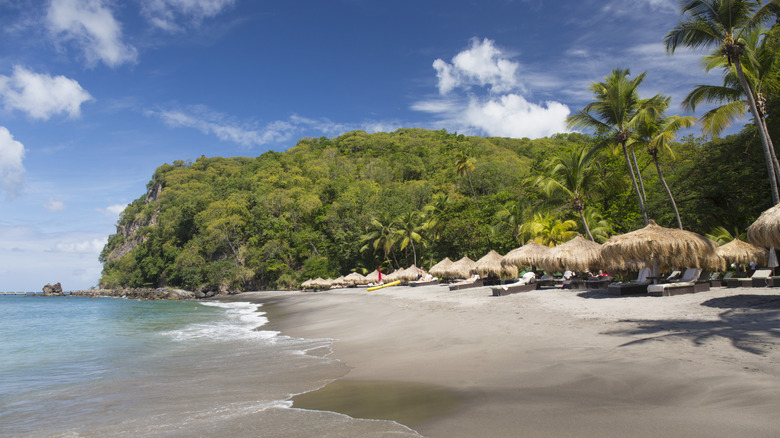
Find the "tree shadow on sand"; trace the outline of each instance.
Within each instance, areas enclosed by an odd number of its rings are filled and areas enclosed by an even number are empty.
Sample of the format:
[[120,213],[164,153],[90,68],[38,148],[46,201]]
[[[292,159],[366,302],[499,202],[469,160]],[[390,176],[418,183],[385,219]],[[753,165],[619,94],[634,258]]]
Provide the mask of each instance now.
[[780,336],[780,296],[750,295],[737,295],[708,300],[700,304],[708,307],[728,309],[719,314],[719,320],[621,320],[624,322],[636,324],[636,328],[607,332],[607,334],[635,336],[643,336],[643,338],[625,343],[620,346],[634,345],[669,338],[677,338],[688,339],[696,345],[703,345],[708,339],[721,338],[728,339],[735,348],[753,354],[760,355],[775,347]]

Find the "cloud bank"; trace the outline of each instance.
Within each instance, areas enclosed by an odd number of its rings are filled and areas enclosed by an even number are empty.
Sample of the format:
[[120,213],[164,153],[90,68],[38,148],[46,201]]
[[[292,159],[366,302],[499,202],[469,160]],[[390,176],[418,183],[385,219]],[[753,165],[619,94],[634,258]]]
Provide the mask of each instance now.
[[530,94],[520,75],[523,66],[507,57],[490,39],[472,39],[470,47],[454,56],[450,63],[438,58],[433,64],[438,80],[437,86],[440,97],[414,102],[411,109],[436,115],[439,119],[436,124],[451,130],[466,132],[476,131],[490,136],[539,138],[566,131],[566,117],[571,113],[567,105],[554,101],[539,103],[529,102],[523,94]]
[[82,103],[92,100],[92,96],[81,87],[77,81],[61,76],[53,76],[35,73],[19,66],[15,66],[11,77],[0,75],[0,97],[7,109],[21,111],[36,119],[47,120],[54,115],[64,113],[73,118],[80,116],[80,108]]
[[88,64],[93,65],[101,61],[112,68],[125,63],[134,63],[137,58],[137,50],[132,46],[123,42],[121,26],[104,0],[51,0],[47,14],[47,22],[49,31],[53,34],[61,37],[66,41],[71,41],[82,50]]
[[25,154],[25,149],[22,143],[15,140],[9,131],[4,127],[0,126],[0,192],[4,192],[8,198],[13,198],[17,196],[24,182],[24,167],[22,161]]
[[145,0],[142,4],[142,13],[147,20],[153,25],[163,30],[170,32],[179,32],[185,30],[181,22],[183,22],[187,25],[199,25],[204,19],[213,17],[219,14],[225,9],[233,5],[236,0]]

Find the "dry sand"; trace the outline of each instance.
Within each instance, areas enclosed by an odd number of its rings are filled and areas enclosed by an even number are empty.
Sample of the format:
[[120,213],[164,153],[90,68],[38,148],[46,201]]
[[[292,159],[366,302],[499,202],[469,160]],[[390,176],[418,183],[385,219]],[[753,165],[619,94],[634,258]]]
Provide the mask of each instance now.
[[263,302],[274,329],[293,337],[335,339],[333,356],[352,368],[346,377],[314,393],[296,398],[294,406],[336,411],[359,417],[393,419],[431,437],[780,437],[780,289],[758,288],[714,289],[703,293],[670,297],[612,297],[600,292],[542,290],[494,298],[489,287],[452,292],[441,286],[417,287],[392,287],[369,293],[362,289],[346,289],[315,293],[287,292],[256,292],[237,295],[236,299]]

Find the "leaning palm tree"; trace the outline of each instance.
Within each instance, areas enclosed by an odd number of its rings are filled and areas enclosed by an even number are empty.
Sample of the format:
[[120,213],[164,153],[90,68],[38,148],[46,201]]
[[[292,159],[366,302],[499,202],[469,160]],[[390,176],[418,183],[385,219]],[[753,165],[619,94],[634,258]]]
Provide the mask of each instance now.
[[[749,110],[749,104],[734,67],[729,67],[728,62],[719,52],[705,57],[704,65],[707,72],[715,68],[724,68],[723,85],[698,85],[683,99],[683,108],[694,112],[697,106],[703,102],[720,104],[707,112],[700,118],[703,133],[716,137],[736,120],[742,118]],[[741,63],[746,80],[755,94],[757,107],[762,124],[755,128],[765,130],[776,178],[780,185],[780,165],[775,154],[773,143],[767,129],[765,95],[777,92],[780,86],[774,73],[777,67],[777,50],[766,34],[766,30],[762,28],[755,28],[744,38],[745,44],[743,49],[749,62]]]
[[475,159],[463,152],[458,152],[457,156],[456,167],[456,172],[461,176],[467,176],[468,180],[475,202],[478,208],[479,206],[477,199],[476,193],[473,186],[471,177],[473,172],[475,169]]
[[396,230],[396,224],[394,219],[386,215],[380,215],[371,219],[366,235],[362,235],[362,241],[366,243],[361,249],[361,253],[372,247],[374,252],[381,249],[385,260],[389,261],[389,255],[395,245],[397,239]]
[[415,246],[415,242],[420,242],[422,238],[423,225],[421,223],[419,214],[414,211],[410,211],[403,214],[397,218],[398,229],[394,232],[396,236],[401,239],[400,246],[400,250],[404,250],[407,246],[411,245],[414,258],[414,265],[417,266],[417,254]]
[[756,28],[774,18],[772,7],[777,7],[779,0],[771,0],[765,4],[758,0],[684,0],[682,4],[682,21],[664,37],[667,50],[672,55],[679,46],[685,46],[694,49],[706,49],[718,46],[721,55],[727,62],[728,67],[733,66],[739,82],[743,90],[760,136],[764,152],[772,197],[774,205],[780,202],[780,196],[767,133],[764,129],[754,93],[746,79],[742,64],[745,55],[746,37]]
[[666,117],[664,113],[669,104],[672,97],[664,96],[657,96],[658,101],[656,105],[659,110],[654,119],[640,123],[637,128],[634,139],[635,143],[645,146],[655,165],[660,180],[669,198],[675,214],[679,229],[683,229],[679,212],[673,195],[662,173],[659,160],[659,154],[664,152],[674,156],[670,144],[676,139],[677,133],[680,129],[692,127],[697,119],[693,117],[686,117],[674,115]]
[[537,183],[547,196],[553,200],[559,201],[576,214],[580,216],[583,226],[589,239],[595,241],[584,215],[589,193],[603,187],[606,180],[602,177],[596,157],[583,147],[572,151],[554,156],[547,164],[545,174],[537,178]]
[[605,77],[603,82],[594,82],[589,89],[595,94],[595,100],[587,105],[577,113],[567,118],[569,128],[581,127],[590,128],[610,134],[609,140],[621,146],[626,164],[637,196],[640,208],[645,224],[649,223],[644,201],[634,171],[627,146],[628,141],[635,126],[652,112],[652,108],[646,108],[641,105],[642,101],[639,97],[637,89],[646,76],[644,72],[633,79],[629,80],[630,71],[626,69],[614,69],[609,76]]
[[577,235],[576,230],[577,224],[572,220],[563,220],[550,213],[536,213],[532,218],[521,226],[521,232],[535,242],[550,247],[565,242]]
[[705,234],[705,238],[706,237],[714,241],[719,245],[723,245],[737,239],[744,241],[748,241],[747,232],[745,231],[740,231],[738,227],[734,227],[733,232],[729,231],[729,230],[722,226],[717,226],[710,231],[710,233]]
[[499,230],[508,230],[511,234],[513,238],[517,243],[521,243],[520,233],[520,229],[525,211],[525,203],[520,200],[513,200],[499,207],[495,215],[496,223],[495,228]]

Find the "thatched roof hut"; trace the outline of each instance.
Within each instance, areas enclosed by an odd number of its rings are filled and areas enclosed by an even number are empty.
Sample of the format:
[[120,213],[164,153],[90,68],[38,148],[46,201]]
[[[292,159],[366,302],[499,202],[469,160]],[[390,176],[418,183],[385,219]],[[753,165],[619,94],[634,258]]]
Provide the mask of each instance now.
[[387,275],[388,276],[383,275],[382,279],[384,283],[395,282],[393,281],[403,280],[402,276],[404,275],[404,269],[400,268],[398,269],[397,269],[393,272]]
[[502,266],[502,261],[504,257],[492,249],[490,252],[476,262],[469,273],[473,274],[477,274],[484,278],[492,275],[498,277],[512,274],[517,275],[517,269],[509,270]]
[[308,289],[313,288],[313,286],[312,284],[314,280],[312,279],[311,279],[304,281],[301,285],[301,289]]
[[766,248],[780,248],[780,203],[763,212],[755,222],[751,224],[747,231],[749,241],[754,245]]
[[502,261],[503,266],[513,266],[517,267],[534,266],[538,265],[538,262],[550,251],[549,247],[540,244],[533,241],[530,241],[521,247],[514,249],[505,255]]
[[366,277],[361,274],[356,272],[352,272],[345,277],[345,282],[351,285],[361,285],[368,284],[369,282]]
[[467,278],[471,275],[470,272],[475,263],[474,261],[467,257],[463,257],[463,258],[452,264],[444,273],[443,278],[449,278],[453,279],[462,278]]
[[319,277],[312,281],[311,286],[312,288],[319,289],[324,289],[329,288],[332,282],[331,278],[326,280]]
[[735,239],[730,242],[718,247],[716,251],[719,256],[725,260],[728,264],[733,263],[746,265],[752,262],[756,262],[760,266],[766,266],[768,259],[768,250],[737,239]]
[[404,269],[402,273],[399,273],[399,279],[403,281],[416,281],[420,276],[425,274],[423,270],[419,268],[414,265]]
[[331,281],[331,287],[344,287],[347,285],[345,281],[345,276],[341,276]]
[[555,272],[569,270],[575,271],[598,270],[601,264],[601,245],[578,235],[574,238],[551,249],[538,261],[538,266],[547,271]]
[[375,270],[364,277],[368,280],[368,283],[373,283],[375,284],[379,282],[379,277],[378,270]]
[[446,256],[444,259],[430,268],[429,273],[434,276],[439,277],[444,277],[446,270],[454,263]]
[[657,275],[659,269],[665,271],[672,269],[698,267],[714,270],[719,270],[725,268],[723,261],[716,254],[717,244],[704,236],[688,231],[658,226],[653,220],[649,225],[639,230],[621,235],[613,236],[602,246],[601,251],[602,260],[609,269],[622,269],[626,263],[634,263],[643,267],[651,267]]

